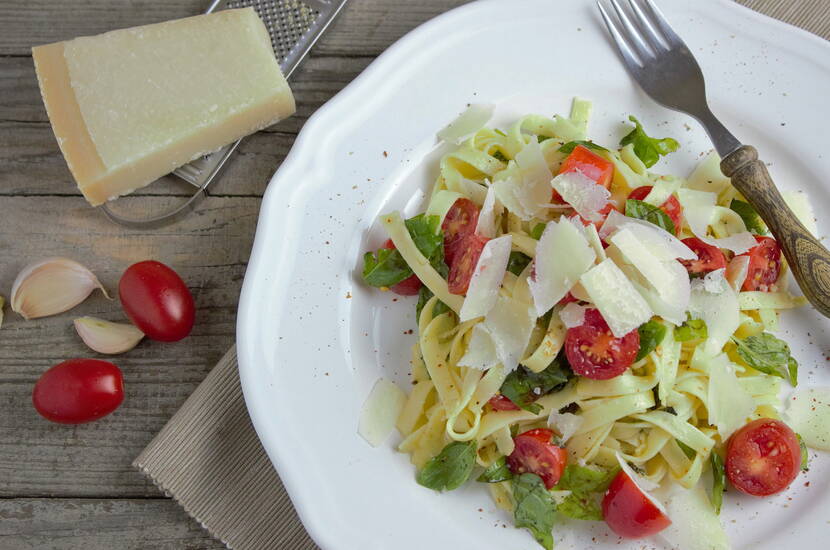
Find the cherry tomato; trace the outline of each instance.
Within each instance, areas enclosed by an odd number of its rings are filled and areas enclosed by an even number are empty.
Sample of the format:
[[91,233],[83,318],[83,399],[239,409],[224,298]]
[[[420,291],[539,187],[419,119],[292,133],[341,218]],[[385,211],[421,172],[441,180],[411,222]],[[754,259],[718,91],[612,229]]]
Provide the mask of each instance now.
[[495,394],[488,402],[494,411],[499,411],[520,410],[520,408],[516,405],[508,398],[501,394]]
[[710,245],[695,237],[689,237],[681,241],[692,250],[698,256],[698,260],[681,260],[681,262],[686,268],[690,275],[702,275],[712,271],[726,267],[726,259],[722,251],[717,247]]
[[447,265],[452,265],[461,244],[468,236],[474,233],[478,221],[479,209],[473,202],[465,198],[458,198],[447,213],[442,224],[442,229],[444,237],[444,252]]
[[621,537],[634,539],[646,537],[660,532],[671,524],[670,520],[663,512],[647,495],[642,492],[636,484],[624,471],[620,471],[611,483],[602,501],[602,508],[605,521],[612,530]]
[[772,285],[779,279],[781,265],[781,250],[776,240],[770,237],[754,236],[758,244],[743,255],[749,256],[750,260],[747,277],[741,290],[748,291],[772,291]]
[[635,329],[621,338],[614,337],[609,327],[598,310],[590,309],[585,312],[585,319],[581,326],[569,328],[566,334],[565,343],[565,350],[567,358],[573,370],[577,374],[591,379],[602,380],[613,378],[623,373],[634,361],[640,346],[639,332]]
[[[605,188],[609,188],[614,171],[614,167],[612,163],[589,149],[581,145],[577,145],[563,162],[558,173],[560,174],[578,170],[586,176]],[[560,194],[554,189],[551,202],[559,204],[564,202]]]
[[42,374],[34,387],[32,397],[33,405],[39,414],[50,421],[66,424],[77,424],[89,422],[102,418],[117,409],[123,401],[124,395],[122,374],[118,367],[107,361],[92,359],[74,359],[57,364]]
[[[417,276],[413,274],[413,275],[389,288],[393,292],[399,295],[408,296],[417,295],[422,285],[421,281],[419,280]],[[383,248],[390,249],[394,249],[396,248],[392,240],[390,239],[384,243]]]
[[488,239],[477,234],[472,233],[457,245],[455,256],[449,267],[448,286],[451,293],[459,295],[464,295],[468,290],[470,281],[484,246],[488,241]]
[[507,458],[507,463],[510,469],[514,474],[531,473],[537,474],[545,484],[546,488],[550,489],[557,484],[564,470],[567,460],[567,451],[551,443],[553,431],[545,429],[536,429],[517,435],[514,439],[515,448]]
[[726,474],[733,486],[740,491],[753,496],[768,496],[784,490],[790,485],[800,471],[801,453],[799,442],[794,432],[782,421],[766,418],[761,418],[746,425],[732,435],[728,441],[725,465]]
[[124,310],[133,323],[151,339],[166,342],[179,341],[191,332],[195,317],[195,307],[193,297],[185,284],[176,272],[160,262],[148,260],[136,263],[129,267],[122,276],[119,283],[119,296]]
[[[682,207],[677,199],[674,195],[670,195],[668,199],[660,206],[660,210],[666,213],[673,222],[675,229],[675,235],[679,235],[682,222]],[[651,191],[654,186],[641,186],[636,188],[629,194],[628,198],[641,201],[645,199]]]
[[565,305],[569,303],[578,303],[579,301],[570,291],[566,293],[566,294],[558,303],[558,305]]
[[603,209],[599,211],[601,218],[595,221],[590,221],[584,218],[575,212],[569,215],[569,219],[577,219],[581,222],[583,226],[587,226],[592,223],[598,229],[602,226],[611,211],[616,210],[613,205],[609,202]]

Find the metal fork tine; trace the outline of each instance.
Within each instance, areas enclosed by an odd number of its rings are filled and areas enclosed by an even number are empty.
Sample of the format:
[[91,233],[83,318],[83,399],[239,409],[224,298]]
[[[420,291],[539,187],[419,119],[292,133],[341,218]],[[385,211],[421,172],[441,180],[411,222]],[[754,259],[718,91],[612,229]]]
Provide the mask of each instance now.
[[644,13],[637,0],[628,0],[639,26],[644,30],[645,37],[653,48],[657,50],[661,49],[666,50],[670,49],[669,42],[654,26],[649,17]]
[[669,24],[660,10],[651,0],[641,0],[643,2],[651,13],[650,19],[661,32],[666,40],[667,44],[671,47],[677,46],[682,47],[686,46],[682,39],[677,34]]
[[644,60],[655,57],[655,53],[652,49],[643,39],[640,32],[631,21],[626,13],[626,10],[619,4],[618,0],[609,0],[623,26],[630,42],[632,42],[639,57]]
[[597,5],[603,19],[625,62],[626,67],[632,70],[636,67],[642,67],[643,64],[634,53],[626,40],[619,31],[603,5],[601,0],[597,0]]

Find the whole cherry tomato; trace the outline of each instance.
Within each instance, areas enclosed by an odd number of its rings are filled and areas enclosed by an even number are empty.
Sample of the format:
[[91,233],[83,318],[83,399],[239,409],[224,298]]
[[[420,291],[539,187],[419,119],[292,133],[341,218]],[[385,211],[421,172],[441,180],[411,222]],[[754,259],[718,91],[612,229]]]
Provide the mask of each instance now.
[[158,341],[171,342],[181,340],[191,332],[195,318],[195,307],[193,297],[184,282],[173,269],[157,261],[142,261],[130,266],[121,277],[119,284],[119,296],[124,310],[133,323],[150,338]]
[[122,374],[119,368],[110,362],[93,359],[72,359],[53,366],[42,375],[35,385],[32,396],[34,407],[44,418],[54,422],[66,424],[77,424],[89,422],[102,418],[117,409],[123,401],[124,395]]

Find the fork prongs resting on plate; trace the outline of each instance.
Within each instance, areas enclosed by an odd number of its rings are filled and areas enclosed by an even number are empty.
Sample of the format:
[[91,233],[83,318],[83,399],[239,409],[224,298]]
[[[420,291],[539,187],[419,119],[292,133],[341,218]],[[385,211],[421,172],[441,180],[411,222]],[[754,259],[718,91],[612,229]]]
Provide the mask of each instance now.
[[630,10],[625,9],[618,0],[608,0],[625,32],[622,32],[607,11],[602,0],[598,0],[597,4],[610,33],[627,63],[634,63],[640,66],[645,66],[648,61],[653,59],[662,51],[667,51],[679,47],[685,47],[685,43],[670,26],[660,11],[651,0],[627,0]]

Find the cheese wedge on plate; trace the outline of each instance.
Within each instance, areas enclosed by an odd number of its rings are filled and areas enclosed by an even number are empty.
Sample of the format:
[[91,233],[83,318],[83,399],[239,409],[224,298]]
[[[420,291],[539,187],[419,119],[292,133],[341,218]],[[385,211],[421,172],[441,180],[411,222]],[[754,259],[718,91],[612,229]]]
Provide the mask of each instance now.
[[251,7],[127,29],[32,48],[40,89],[57,141],[80,190],[93,206],[148,184],[184,164],[288,116],[295,111],[294,98],[276,60],[266,26]]

